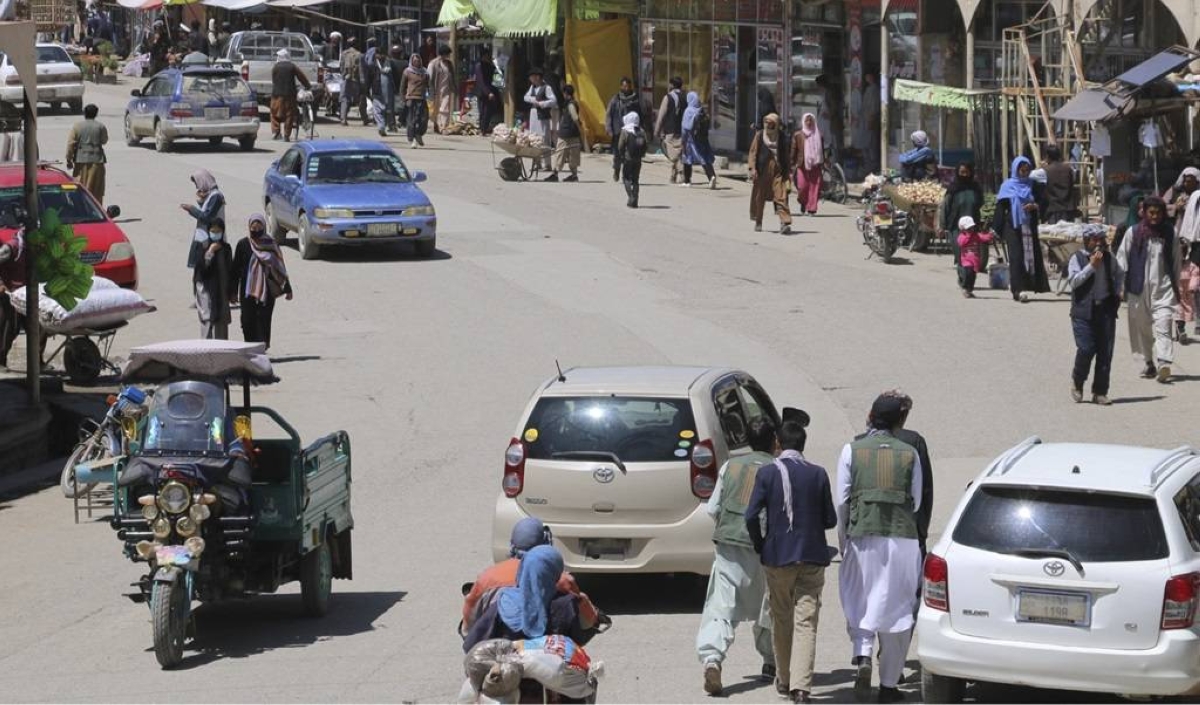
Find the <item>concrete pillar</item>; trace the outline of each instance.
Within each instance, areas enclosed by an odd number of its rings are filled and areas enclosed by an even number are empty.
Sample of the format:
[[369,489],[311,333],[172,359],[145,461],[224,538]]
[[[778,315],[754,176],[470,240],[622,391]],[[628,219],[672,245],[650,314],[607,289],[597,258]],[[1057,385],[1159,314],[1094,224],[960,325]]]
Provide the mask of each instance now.
[[880,174],[886,174],[888,162],[888,143],[890,102],[888,93],[891,84],[889,46],[889,34],[886,22],[886,6],[882,9],[880,29],[881,44],[879,88],[881,92],[880,101],[881,105],[880,118]]
[[[974,62],[974,46],[975,42],[974,31],[974,22],[970,21],[967,28],[965,43],[965,86],[967,90],[975,89]],[[969,150],[974,148],[974,133],[973,110],[968,108],[967,115],[966,143]]]

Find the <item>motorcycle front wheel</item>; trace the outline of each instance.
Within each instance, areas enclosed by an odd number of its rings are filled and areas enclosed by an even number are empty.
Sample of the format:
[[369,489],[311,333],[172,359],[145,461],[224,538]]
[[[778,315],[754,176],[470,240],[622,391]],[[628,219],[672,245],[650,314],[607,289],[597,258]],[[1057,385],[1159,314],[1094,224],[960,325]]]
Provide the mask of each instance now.
[[189,607],[187,589],[181,578],[173,582],[155,582],[151,594],[151,605],[154,653],[162,669],[170,669],[182,662]]
[[877,252],[885,264],[890,263],[893,256],[897,249],[897,236],[893,231],[889,230],[878,234],[877,240],[879,244],[879,248]]
[[75,467],[80,464],[100,460],[109,455],[99,433],[94,433],[77,445],[65,463],[60,478],[60,487],[65,497],[71,499],[82,497],[91,491],[98,483],[88,483],[84,485],[76,485],[75,480]]

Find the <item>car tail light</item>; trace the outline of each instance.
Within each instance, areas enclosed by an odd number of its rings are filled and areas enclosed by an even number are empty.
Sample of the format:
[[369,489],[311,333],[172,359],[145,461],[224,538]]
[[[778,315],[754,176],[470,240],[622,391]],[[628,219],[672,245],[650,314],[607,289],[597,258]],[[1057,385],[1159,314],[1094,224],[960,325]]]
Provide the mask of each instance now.
[[1171,577],[1167,582],[1165,587],[1161,628],[1165,630],[1172,629],[1187,629],[1192,627],[1195,619],[1198,599],[1200,595],[1200,572]]
[[505,464],[502,485],[506,497],[513,498],[519,495],[523,490],[526,450],[520,439],[513,437],[505,453]]
[[699,499],[709,499],[715,487],[718,471],[713,443],[709,440],[697,442],[691,452],[690,471],[690,484],[692,493]]
[[240,69],[241,78],[245,81],[249,82],[250,76],[249,63],[243,62]]
[[258,117],[258,103],[253,101],[243,102],[240,112],[240,116],[245,117]]
[[925,605],[933,609],[945,612],[949,612],[948,579],[948,564],[943,558],[934,554],[929,554],[924,562],[923,575],[923,593]]
[[892,206],[889,202],[885,201],[878,201],[875,205],[875,209],[876,213],[882,215],[886,215],[890,214],[892,210]]
[[14,72],[15,73],[11,73],[6,77],[5,82],[8,85],[18,85],[22,82],[18,74]]
[[193,116],[193,113],[189,104],[185,103],[172,103],[170,107],[169,116],[173,118],[188,118]]

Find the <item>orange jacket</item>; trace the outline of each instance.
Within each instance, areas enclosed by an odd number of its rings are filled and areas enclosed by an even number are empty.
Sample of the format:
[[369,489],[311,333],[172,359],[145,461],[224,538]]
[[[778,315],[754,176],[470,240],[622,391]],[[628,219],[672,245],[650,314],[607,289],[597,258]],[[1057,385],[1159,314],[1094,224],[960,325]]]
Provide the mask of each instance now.
[[[470,616],[476,605],[486,592],[494,588],[515,587],[520,560],[516,558],[511,558],[494,565],[483,571],[477,578],[472,589],[465,598],[463,609],[463,627],[470,627]],[[574,577],[568,572],[564,571],[557,584],[558,593],[577,595],[579,599],[579,612],[581,627],[585,630],[593,628],[597,624],[598,614],[597,610],[586,594],[582,593]]]

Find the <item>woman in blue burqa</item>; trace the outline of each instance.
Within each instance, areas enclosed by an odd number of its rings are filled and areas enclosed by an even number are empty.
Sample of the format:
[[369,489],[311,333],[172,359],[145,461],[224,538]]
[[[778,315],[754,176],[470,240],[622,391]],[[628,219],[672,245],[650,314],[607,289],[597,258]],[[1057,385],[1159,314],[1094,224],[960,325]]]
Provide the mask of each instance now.
[[577,597],[570,594],[558,594],[557,584],[564,570],[564,561],[558,550],[547,544],[530,549],[522,558],[518,571],[516,587],[500,588],[480,599],[492,601],[468,632],[464,640],[464,653],[480,642],[489,639],[505,639],[514,640],[533,639],[552,634],[568,636],[578,643],[584,641],[579,619]]
[[1030,293],[1042,293],[1050,291],[1038,233],[1039,215],[1031,178],[1032,164],[1028,158],[1020,156],[1012,161],[1010,178],[1003,182],[997,196],[994,227],[1003,238],[1007,248],[1009,267],[1010,287],[1014,301],[1028,302]]

